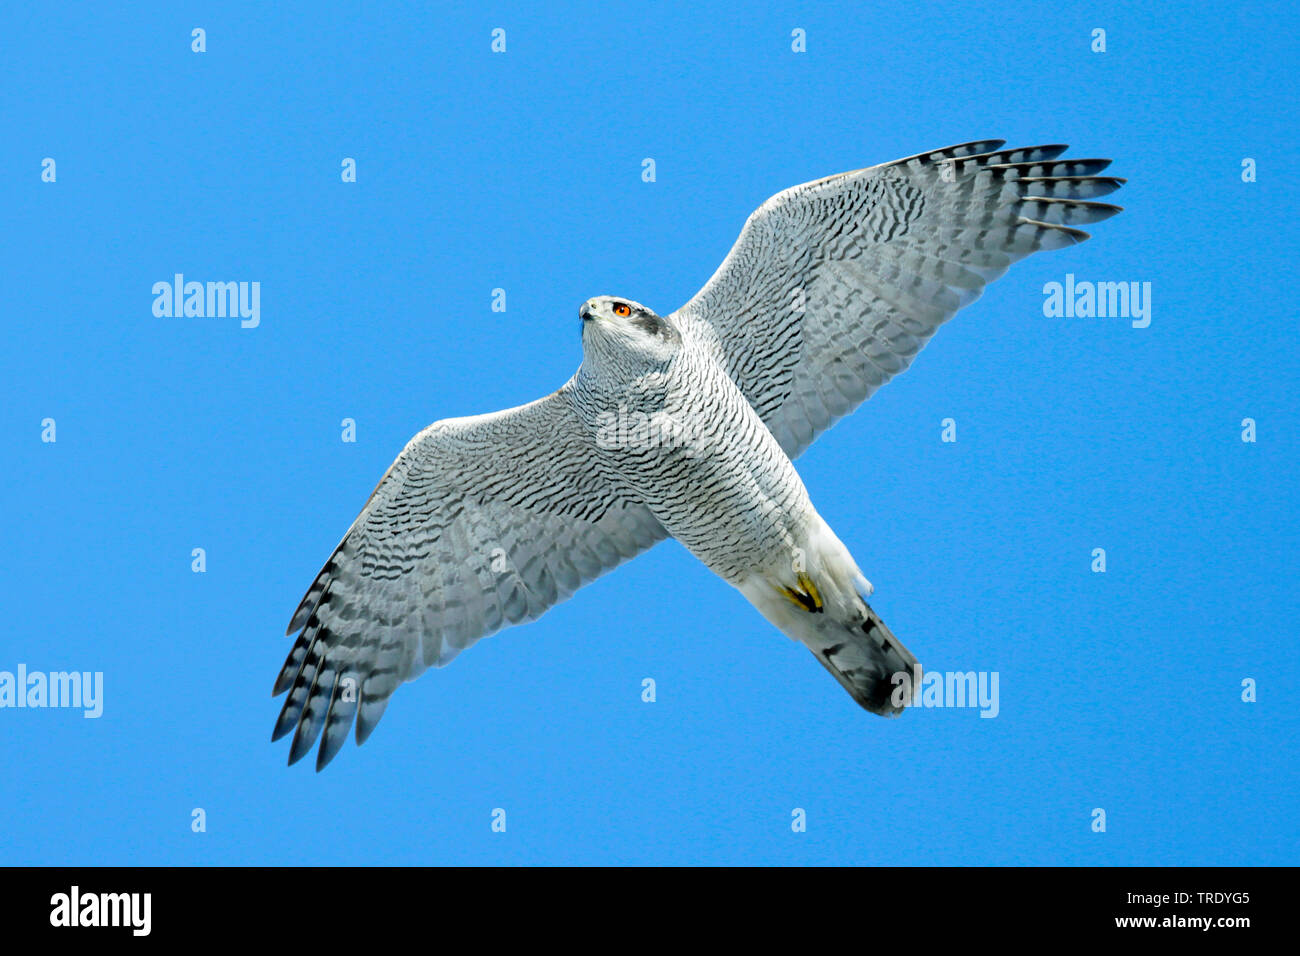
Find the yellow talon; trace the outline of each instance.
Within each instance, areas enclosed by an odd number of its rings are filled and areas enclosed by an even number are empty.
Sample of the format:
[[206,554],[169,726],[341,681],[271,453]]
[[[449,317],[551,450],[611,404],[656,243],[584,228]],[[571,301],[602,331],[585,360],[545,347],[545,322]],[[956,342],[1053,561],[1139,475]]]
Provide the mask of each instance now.
[[818,590],[811,578],[802,572],[798,572],[797,577],[799,583],[804,589],[807,594],[812,598],[815,608],[819,611],[823,610],[823,603]]
[[793,604],[801,609],[814,613],[822,612],[824,610],[822,600],[819,592],[811,578],[802,572],[797,572],[797,581],[802,591],[783,586],[777,589]]
[[791,588],[781,586],[778,589],[791,603],[801,608],[806,609],[806,605],[799,594]]

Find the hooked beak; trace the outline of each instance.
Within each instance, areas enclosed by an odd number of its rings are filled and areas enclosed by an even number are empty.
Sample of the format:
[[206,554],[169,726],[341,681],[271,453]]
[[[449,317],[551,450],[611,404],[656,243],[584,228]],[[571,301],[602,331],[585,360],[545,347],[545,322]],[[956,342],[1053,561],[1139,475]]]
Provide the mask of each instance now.
[[584,303],[580,310],[580,318],[585,322],[590,320],[595,317],[594,313],[591,308],[590,303]]

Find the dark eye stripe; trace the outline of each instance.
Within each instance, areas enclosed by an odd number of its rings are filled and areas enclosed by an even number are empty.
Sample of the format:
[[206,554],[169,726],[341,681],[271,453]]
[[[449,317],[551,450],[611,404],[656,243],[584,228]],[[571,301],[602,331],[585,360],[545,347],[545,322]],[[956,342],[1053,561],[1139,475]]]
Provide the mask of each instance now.
[[679,339],[677,332],[660,317],[651,315],[643,315],[635,319],[633,324],[648,334],[655,335],[671,342]]

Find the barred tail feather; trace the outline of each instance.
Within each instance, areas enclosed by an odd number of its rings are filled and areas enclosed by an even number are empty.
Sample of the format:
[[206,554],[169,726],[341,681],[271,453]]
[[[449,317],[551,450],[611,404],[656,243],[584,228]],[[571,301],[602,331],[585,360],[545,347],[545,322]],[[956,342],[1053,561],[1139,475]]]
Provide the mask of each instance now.
[[802,643],[864,709],[882,716],[897,716],[911,701],[907,689],[916,686],[921,667],[913,654],[901,643],[866,600],[872,592],[871,584],[864,578],[846,549],[824,522],[813,531],[806,550],[808,568],[802,572],[777,568],[755,573],[738,585],[741,592],[770,622],[788,636]]
[[[855,625],[844,625],[836,631],[827,628],[814,638],[803,640],[817,659],[861,706],[875,714],[888,717],[898,716],[910,701],[906,688],[912,687],[920,672],[919,662],[896,637],[870,605],[864,602],[865,620]],[[906,682],[898,677],[907,674]]]

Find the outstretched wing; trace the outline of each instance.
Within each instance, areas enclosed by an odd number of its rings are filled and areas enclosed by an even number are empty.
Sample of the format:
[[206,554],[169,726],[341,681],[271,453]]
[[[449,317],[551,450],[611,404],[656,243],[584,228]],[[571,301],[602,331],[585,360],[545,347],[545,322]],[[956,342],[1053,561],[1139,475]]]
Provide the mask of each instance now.
[[272,692],[290,691],[272,736],[274,740],[294,730],[289,762],[300,760],[321,734],[318,771],[338,752],[355,717],[358,744],[368,737],[400,682],[417,677],[429,665],[443,665],[476,640],[503,627],[535,618],[594,578],[667,536],[645,507],[621,496],[592,468],[592,445],[578,422],[567,385],[550,396],[527,405],[482,416],[439,421],[418,434],[399,455],[299,605],[286,633],[301,630]]
[[908,365],[941,324],[971,302],[1012,263],[1035,251],[1072,245],[1089,237],[1071,226],[1103,221],[1121,208],[1091,200],[1116,190],[1125,180],[1097,175],[1110,160],[1057,158],[1068,148],[1060,145],[1001,150],[1000,139],[956,146],[795,186],[771,198],[750,216],[731,252],[703,289],[674,316],[693,344],[712,350],[791,458],[799,454],[823,431]]

